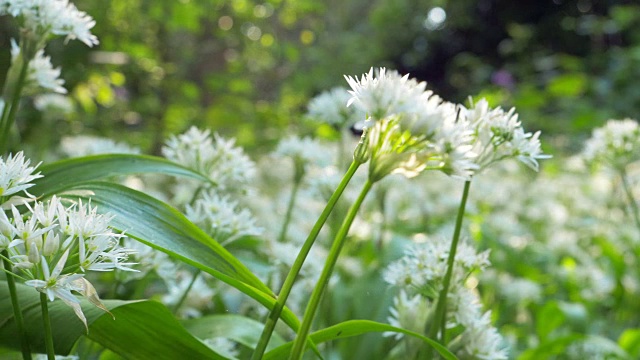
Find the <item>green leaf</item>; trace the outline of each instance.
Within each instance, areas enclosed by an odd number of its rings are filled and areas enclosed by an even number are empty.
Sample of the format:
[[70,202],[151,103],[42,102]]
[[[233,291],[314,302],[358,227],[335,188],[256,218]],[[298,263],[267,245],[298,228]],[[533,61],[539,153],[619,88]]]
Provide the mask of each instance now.
[[569,334],[571,335],[564,336],[548,341],[544,342],[537,347],[525,351],[516,359],[521,360],[527,360],[548,359],[553,357],[553,355],[557,355],[565,353],[567,347],[575,342],[585,338],[584,334]]
[[112,311],[115,321],[109,315],[98,318],[90,327],[88,337],[93,340],[123,357],[133,359],[226,359],[209,348],[191,334],[179,323],[165,306],[157,302],[151,301],[140,301],[121,306]]
[[[202,339],[221,337],[229,339],[253,349],[256,345],[261,334],[264,324],[252,319],[239,315],[231,314],[225,314],[223,315],[211,315],[196,319],[188,320],[182,322],[185,328],[192,334]],[[267,349],[271,349],[284,344],[286,342],[275,332]]]
[[[81,305],[89,326],[88,336],[105,347],[127,358],[141,358],[166,359],[189,358],[226,359],[210,349],[185,330],[164,305],[153,301],[134,301],[104,300],[104,304],[115,317],[115,321],[110,315],[99,309],[84,299],[80,299]],[[52,325],[56,354],[69,354],[76,341],[82,336],[86,334],[84,325],[75,315],[72,309],[59,300],[49,303],[49,312]],[[38,292],[34,288],[16,283],[18,297],[23,315],[31,348],[34,352],[45,353],[44,333]],[[19,341],[17,337],[12,308],[6,281],[1,281],[0,286],[0,347],[19,349]],[[158,339],[171,339],[171,341],[158,341]]]
[[[92,193],[85,198],[98,207],[100,212],[108,212],[116,216],[111,223],[114,228],[125,231],[128,236],[166,253],[171,256],[210,274],[248,295],[270,309],[275,304],[275,296],[270,289],[245,266],[223,247],[172,207],[156,199],[138,191],[117,184],[102,182],[94,182],[77,186],[72,189]],[[282,314],[282,318],[295,332],[299,325],[299,319],[286,307]]]
[[[418,333],[386,324],[368,320],[349,320],[321,330],[313,333],[309,335],[315,344],[317,344],[333,340],[351,337],[374,332],[396,332],[411,336],[422,340],[437,350],[442,357],[448,360],[453,360],[458,359],[449,350],[437,342]],[[294,342],[289,342],[265,354],[264,359],[268,360],[281,359],[286,359]]]
[[559,305],[556,301],[551,301],[546,303],[538,313],[536,323],[536,332],[539,338],[543,341],[545,341],[551,333],[554,330],[564,323],[566,318],[565,313],[561,309]]
[[121,154],[107,154],[68,159],[44,165],[38,168],[44,177],[34,181],[35,185],[29,189],[29,192],[37,196],[49,196],[81,184],[110,177],[146,173],[161,173],[170,175],[188,177],[205,182],[212,182],[206,176],[187,168],[167,160],[163,158],[143,155]]
[[631,357],[636,358],[640,358],[640,329],[626,329],[620,336],[618,341],[619,346],[627,352]]

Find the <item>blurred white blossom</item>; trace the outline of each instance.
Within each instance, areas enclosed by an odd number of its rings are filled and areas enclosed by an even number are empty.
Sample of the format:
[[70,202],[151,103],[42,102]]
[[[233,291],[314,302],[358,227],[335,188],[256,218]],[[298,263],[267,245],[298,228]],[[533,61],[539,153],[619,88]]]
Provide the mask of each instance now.
[[65,36],[66,40],[77,39],[89,46],[98,45],[98,38],[89,31],[95,26],[95,22],[89,15],[77,9],[78,8],[67,0],[0,0],[0,15],[10,15],[18,19],[21,27],[30,37],[35,37],[39,43],[44,43],[50,36],[55,35]]
[[[25,87],[25,92],[31,94],[41,92],[39,88],[61,94],[66,94],[67,90],[63,87],[64,83],[64,79],[60,79],[61,72],[60,68],[53,68],[50,57],[44,55],[44,50],[41,49],[36,52],[34,57],[29,62]],[[11,45],[12,64],[21,61],[21,49],[12,38]]]
[[628,118],[623,120],[610,120],[602,127],[594,129],[591,138],[586,141],[582,154],[586,161],[593,162],[602,162],[617,169],[624,169],[627,165],[636,161],[640,160],[640,127],[637,120]]

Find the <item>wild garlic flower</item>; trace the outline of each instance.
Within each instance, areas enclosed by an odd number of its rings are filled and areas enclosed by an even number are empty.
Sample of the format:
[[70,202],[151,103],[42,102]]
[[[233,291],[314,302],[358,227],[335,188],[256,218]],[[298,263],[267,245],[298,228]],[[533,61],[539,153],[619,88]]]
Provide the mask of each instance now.
[[323,167],[329,165],[331,161],[327,150],[318,141],[308,137],[299,138],[298,136],[292,135],[281,140],[274,152],[274,155],[292,159],[294,164],[295,178],[301,178],[306,172],[309,166],[318,166]]
[[[207,310],[212,304],[212,299],[216,292],[207,284],[206,279],[208,275],[201,273],[194,278],[194,274],[190,271],[180,269],[169,278],[164,279],[167,289],[167,293],[163,295],[161,299],[164,304],[173,307],[177,305],[181,300],[183,301],[180,305],[178,315],[182,318],[193,318],[202,316],[203,311]],[[181,299],[187,291],[187,297],[183,300]]]
[[227,140],[215,133],[212,139],[210,130],[201,130],[192,126],[188,131],[183,134],[171,137],[162,149],[162,153],[167,159],[205,174],[221,189],[236,189],[251,182],[256,172],[255,164],[244,152],[241,148],[236,146],[234,139]]
[[186,205],[186,217],[206,232],[221,244],[226,244],[244,236],[257,236],[263,234],[263,229],[258,226],[256,220],[248,209],[242,208],[238,202],[230,199],[228,196],[222,196],[213,191],[205,191],[201,198],[197,199],[193,205]]
[[[389,309],[390,315],[387,319],[390,325],[419,333],[424,332],[425,326],[428,320],[433,307],[429,300],[419,294],[411,296],[402,288],[399,293],[393,298],[393,306]],[[383,336],[393,337],[397,340],[403,339],[405,334],[393,332],[384,332]]]
[[482,99],[467,108],[462,107],[461,117],[470,123],[474,131],[474,152],[478,155],[475,161],[478,166],[477,173],[495,163],[508,158],[515,158],[537,172],[539,168],[537,160],[550,158],[551,156],[542,153],[539,137],[539,131],[534,134],[526,133],[522,127],[514,108],[506,112],[500,107],[491,109],[486,99]]
[[[49,57],[44,55],[44,50],[41,49],[36,52],[34,57],[29,62],[25,87],[25,93],[32,94],[41,92],[40,88],[61,94],[66,94],[67,90],[63,86],[65,81],[60,78],[61,71],[60,68],[54,68]],[[21,60],[21,49],[12,38],[11,45],[12,64],[15,64]]]
[[388,116],[410,111],[424,94],[426,86],[426,82],[419,82],[414,79],[409,79],[409,74],[402,76],[395,70],[388,71],[384,68],[375,69],[371,68],[369,72],[362,75],[360,79],[349,76],[344,76],[351,88],[349,92],[352,96],[348,101],[347,106],[353,104],[376,121],[388,117]]
[[0,0],[0,15],[10,15],[17,18],[22,30],[27,36],[35,39],[41,45],[37,48],[42,48],[49,37],[56,35],[66,36],[66,40],[77,39],[91,47],[98,44],[98,40],[96,36],[90,33],[90,29],[95,26],[95,21],[88,15],[84,12],[80,11],[71,3],[67,0]]
[[600,162],[608,165],[618,170],[623,170],[629,164],[640,160],[640,127],[637,120],[628,118],[623,120],[610,120],[602,127],[593,130],[592,136],[586,143],[582,154],[585,160],[589,162]]
[[69,97],[54,93],[49,93],[45,94],[39,95],[34,98],[34,104],[35,108],[43,113],[43,115],[47,115],[51,114],[58,115],[65,115],[73,113],[74,109],[74,104]]
[[498,332],[496,328],[491,325],[491,312],[488,311],[479,317],[472,323],[465,326],[465,330],[460,336],[460,341],[461,349],[455,352],[458,358],[462,360],[504,360],[508,359],[508,352],[503,343],[503,338]]
[[346,78],[352,88],[349,104],[355,104],[371,116],[365,123],[361,141],[355,151],[354,157],[357,161],[364,162],[371,159],[370,170],[370,180],[376,181],[391,173],[400,173],[410,178],[427,169],[440,170],[448,174],[468,179],[477,167],[472,160],[475,156],[471,143],[473,139],[471,129],[466,121],[458,118],[459,109],[456,105],[444,101],[432,92],[425,90],[426,84],[391,71],[381,68],[374,73],[373,69],[359,79]]
[[50,301],[59,298],[74,309],[77,316],[86,324],[79,302],[72,292],[77,292],[84,296],[95,305],[106,310],[99,300],[94,288],[84,277],[86,271],[111,271],[116,269],[135,272],[131,267],[133,263],[127,261],[131,251],[118,245],[123,235],[115,233],[108,225],[113,216],[108,214],[98,214],[96,208],[81,202],[65,207],[60,200],[55,196],[46,203],[37,202],[32,206],[25,202],[28,211],[22,215],[15,206],[11,206],[11,218],[0,215],[0,229],[2,229],[3,242],[10,242],[7,248],[14,271],[28,279],[25,284],[33,287],[38,291],[46,294]]
[[[404,256],[400,259],[390,264],[383,273],[383,277],[386,282],[412,292],[422,293],[427,296],[437,295],[432,290],[439,292],[442,286],[442,282],[447,270],[447,260],[450,248],[450,241],[441,236],[425,242],[416,244],[407,249]],[[451,283],[462,282],[473,269],[483,269],[489,265],[488,250],[478,254],[473,247],[461,241],[458,246],[454,262],[454,270]]]
[[308,105],[308,111],[307,115],[312,119],[320,122],[324,122],[338,129],[348,127],[365,118],[365,114],[355,107],[347,107],[346,105],[351,97],[347,89],[339,86],[328,91],[326,91],[313,98]]
[[62,137],[59,147],[59,151],[66,157],[78,157],[102,154],[140,154],[141,150],[138,148],[123,142],[118,142],[111,139],[97,136],[87,135],[79,135],[75,136]]
[[4,198],[8,196],[23,192],[29,197],[34,197],[26,191],[26,190],[34,185],[32,182],[36,179],[43,177],[39,172],[34,174],[35,169],[41,164],[30,166],[30,160],[25,158],[22,151],[15,154],[16,155],[9,154],[6,159],[0,157],[0,199]]

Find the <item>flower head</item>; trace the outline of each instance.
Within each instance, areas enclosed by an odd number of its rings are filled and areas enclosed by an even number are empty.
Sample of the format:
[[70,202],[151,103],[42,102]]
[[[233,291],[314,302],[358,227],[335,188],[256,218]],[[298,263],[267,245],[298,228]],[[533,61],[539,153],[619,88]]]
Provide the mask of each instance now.
[[25,191],[34,185],[32,181],[42,177],[39,172],[34,174],[35,169],[40,165],[30,166],[30,160],[25,158],[23,152],[19,152],[14,155],[10,154],[6,159],[0,158],[0,198],[15,194],[24,191],[27,196],[34,197]]
[[7,250],[14,269],[28,279],[26,284],[47,295],[50,301],[59,298],[74,309],[77,316],[87,325],[78,300],[71,292],[77,292],[86,297],[89,301],[106,311],[92,285],[83,277],[86,271],[110,271],[115,269],[134,271],[131,267],[132,263],[127,261],[130,250],[119,246],[119,240],[124,236],[114,233],[108,224],[114,216],[107,214],[98,214],[97,209],[80,201],[66,208],[58,198],[54,197],[46,203],[37,202],[33,205],[24,204],[28,211],[22,215],[16,207],[12,206],[11,217],[0,216],[1,239],[3,244],[8,243]]
[[534,170],[538,171],[538,160],[552,157],[542,153],[539,139],[540,131],[534,134],[526,133],[522,127],[514,108],[506,112],[501,107],[490,108],[486,99],[482,99],[475,103],[471,102],[471,106],[467,108],[462,107],[461,117],[469,122],[474,132],[474,152],[478,155],[475,162],[478,166],[478,172],[499,161],[510,158],[515,158]]
[[409,79],[409,74],[402,76],[396,71],[388,71],[384,68],[375,69],[371,68],[369,72],[364,74],[359,79],[356,77],[344,76],[351,88],[349,92],[352,97],[348,100],[347,106],[354,105],[371,117],[375,120],[379,120],[387,117],[391,115],[397,114],[411,110],[424,94],[426,86],[426,82],[419,82],[414,79]]
[[366,117],[357,107],[347,107],[346,105],[351,96],[345,88],[337,87],[326,91],[313,98],[308,105],[308,116],[314,120],[324,122],[338,128],[343,128],[352,125]]
[[[49,57],[44,55],[44,50],[41,49],[36,52],[34,57],[29,61],[26,85],[25,83],[26,92],[31,93],[35,93],[39,92],[39,88],[45,89],[60,94],[66,94],[67,90],[63,87],[64,83],[64,79],[60,79],[61,72],[60,68],[54,68]],[[21,49],[13,39],[11,42],[12,47],[11,51],[12,61],[14,64],[20,61]]]
[[640,127],[635,119],[628,119],[621,120],[609,120],[603,127],[593,130],[592,136],[586,143],[582,154],[585,159],[590,162],[599,162],[604,163],[617,169],[623,169],[627,165],[636,161],[640,160]]
[[201,130],[192,126],[186,133],[176,136],[172,136],[166,143],[162,150],[163,155],[168,159],[207,175],[220,189],[235,189],[240,185],[249,183],[255,174],[255,164],[244,152],[241,148],[236,146],[234,139],[227,140],[216,134],[212,137],[209,130]]
[[67,0],[2,0],[0,3],[0,15],[8,14],[17,18],[23,30],[32,36],[38,39],[38,42],[43,43],[52,35],[59,35],[66,36],[66,40],[77,39],[81,41],[90,47],[98,44],[98,38],[89,31],[95,26],[95,21],[88,15],[84,12],[80,11],[71,3]]

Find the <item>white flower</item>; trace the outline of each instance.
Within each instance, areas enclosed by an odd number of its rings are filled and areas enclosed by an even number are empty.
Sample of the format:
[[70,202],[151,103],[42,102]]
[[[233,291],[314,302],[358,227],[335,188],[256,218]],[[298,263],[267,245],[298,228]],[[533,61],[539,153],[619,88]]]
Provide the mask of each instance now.
[[[436,291],[440,291],[447,268],[447,260],[449,255],[450,241],[443,237],[436,237],[425,242],[412,245],[405,252],[405,256],[389,265],[383,274],[384,280],[388,283],[414,292],[417,291],[433,297]],[[452,283],[461,282],[472,269],[482,269],[489,265],[488,256],[488,251],[477,254],[474,248],[464,242],[459,242],[454,262],[454,269]],[[430,286],[434,290],[430,291],[425,286]]]
[[192,126],[188,131],[183,134],[171,137],[166,143],[162,150],[163,155],[168,159],[182,165],[198,171],[208,176],[221,189],[237,189],[250,182],[255,174],[255,165],[244,152],[241,148],[236,146],[234,139],[227,140],[216,134],[212,138],[209,130],[201,130]]
[[619,169],[633,162],[640,160],[640,127],[635,119],[627,119],[621,120],[609,120],[603,127],[593,130],[592,136],[586,143],[583,152],[583,157],[589,162],[599,161]]
[[337,128],[343,128],[351,125],[365,118],[365,114],[354,107],[347,107],[347,103],[351,97],[348,91],[344,88],[340,87],[336,87],[328,91],[326,91],[313,98],[308,105],[308,115],[311,119],[327,123]]
[[44,43],[50,35],[65,35],[67,40],[72,39],[77,39],[89,46],[97,45],[98,41],[97,37],[91,34],[90,30],[95,25],[95,21],[88,15],[84,12],[80,11],[72,4],[67,0],[4,0],[0,2],[0,15],[8,14],[18,19],[22,28],[40,38],[40,42]]
[[32,195],[26,192],[27,189],[34,185],[32,181],[43,176],[38,173],[34,174],[35,169],[41,164],[30,166],[30,160],[24,158],[23,152],[19,152],[14,155],[10,154],[6,159],[0,158],[0,197],[4,197],[24,191],[27,196],[32,197]]
[[[431,305],[428,300],[418,294],[414,296],[410,297],[405,290],[401,290],[397,296],[393,300],[393,305],[389,310],[391,314],[387,319],[390,325],[419,333],[423,333],[427,321],[430,313]],[[384,332],[383,336],[392,336],[397,340],[402,339],[405,334],[393,332]]]
[[426,86],[426,82],[418,82],[414,79],[409,79],[409,74],[402,76],[396,71],[388,71],[384,68],[375,69],[371,68],[369,72],[362,75],[360,79],[349,76],[344,76],[352,90],[348,91],[352,96],[347,105],[353,104],[375,120],[380,120],[389,116],[409,111],[419,102],[425,91]]
[[478,155],[474,162],[479,166],[475,172],[479,172],[495,163],[508,158],[515,158],[534,170],[538,171],[538,160],[552,157],[542,153],[539,137],[540,131],[534,134],[526,133],[522,127],[514,108],[505,113],[503,109],[499,107],[491,109],[484,98],[467,108],[461,107],[461,118],[468,122],[474,130],[474,152]]
[[[53,68],[50,57],[44,55],[44,50],[40,49],[35,54],[34,58],[29,61],[27,76],[27,80],[25,86],[27,92],[32,93],[38,93],[38,87],[55,92],[55,93],[66,94],[67,90],[63,87],[64,83],[64,79],[60,79],[61,72],[60,68]],[[14,64],[22,59],[20,57],[21,49],[12,38],[11,43],[12,47],[11,51],[12,61]]]
[[71,114],[74,110],[74,106],[72,101],[69,97],[58,94],[52,93],[45,94],[39,95],[34,98],[34,104],[35,108],[44,113],[49,113],[53,112],[57,114]]
[[214,290],[207,284],[203,274],[198,274],[194,280],[192,272],[181,270],[171,275],[173,276],[169,279],[165,279],[168,292],[162,298],[162,302],[168,305],[177,305],[187,291],[187,296],[184,301],[180,306],[179,311],[180,315],[184,318],[190,318],[202,316],[202,311],[207,309],[212,304],[211,300],[215,294]]
[[294,135],[285,138],[280,141],[274,153],[276,155],[284,157],[289,157],[293,159],[296,167],[301,167],[305,169],[310,165],[321,166],[327,166],[330,162],[329,154],[323,146],[316,140],[306,137],[301,138]]
[[48,262],[43,255],[41,258],[41,267],[43,274],[43,279],[39,279],[29,280],[25,282],[26,285],[34,287],[37,290],[46,294],[49,300],[52,301],[57,297],[67,302],[79,303],[78,299],[71,293],[71,290],[76,290],[72,283],[75,280],[84,276],[82,274],[62,275],[61,273],[66,263],[70,251],[68,248],[60,258],[52,271],[50,271]]
[[256,221],[250,212],[246,209],[240,208],[238,202],[232,200],[227,196],[222,196],[213,191],[206,191],[201,198],[197,199],[193,205],[187,205],[185,214],[187,218],[197,225],[219,242],[225,244],[244,236],[256,236],[262,234],[263,230],[257,226]]
[[508,359],[508,354],[507,350],[504,346],[502,337],[491,324],[490,318],[492,312],[488,311],[474,322],[468,325],[461,336],[463,349],[456,354],[462,360],[468,359],[487,360],[504,360]]

